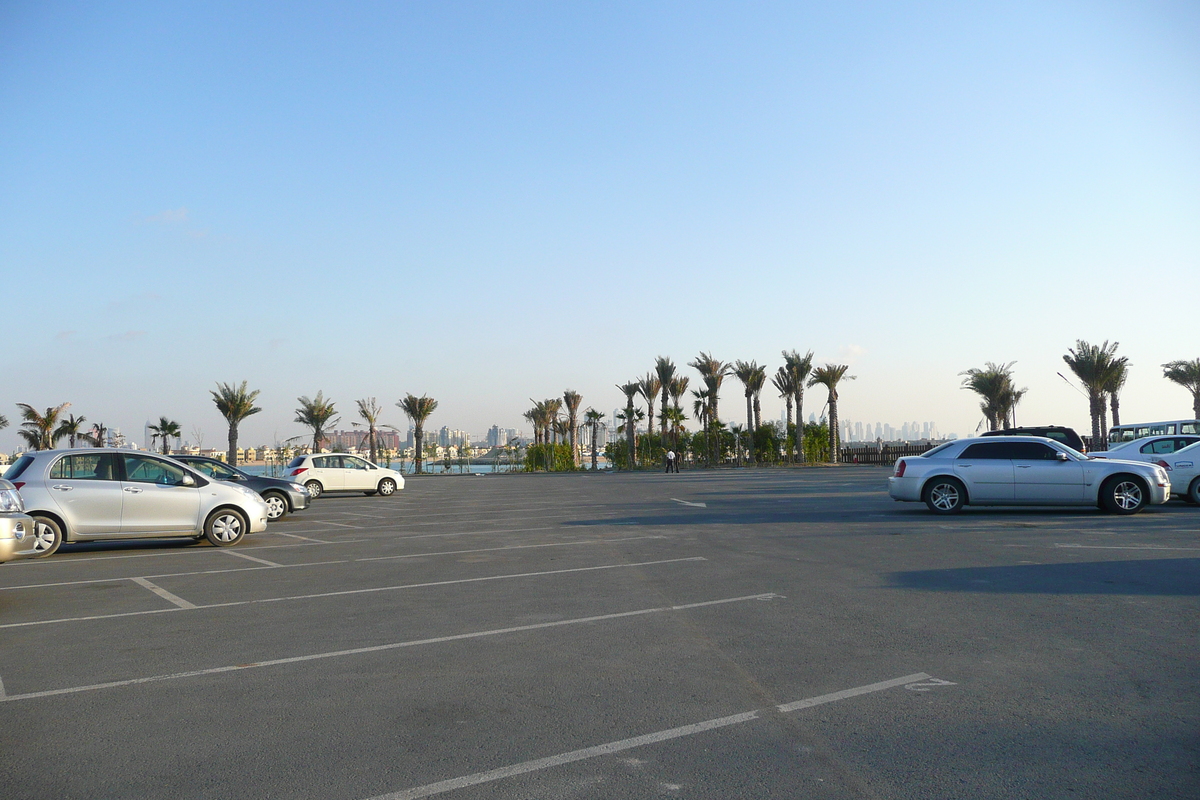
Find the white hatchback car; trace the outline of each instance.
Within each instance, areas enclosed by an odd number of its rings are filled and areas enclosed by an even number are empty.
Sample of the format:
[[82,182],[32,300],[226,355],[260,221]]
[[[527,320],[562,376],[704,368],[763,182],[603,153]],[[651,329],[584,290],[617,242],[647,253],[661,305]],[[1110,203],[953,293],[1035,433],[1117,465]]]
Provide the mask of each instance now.
[[312,454],[296,456],[286,467],[285,476],[292,481],[303,484],[314,499],[327,492],[360,491],[368,496],[377,494],[387,497],[404,488],[404,477],[397,471],[376,465],[365,459],[353,455],[336,454]]
[[1093,459],[1054,440],[1040,437],[980,437],[947,443],[916,457],[899,458],[889,482],[889,494],[894,500],[924,502],[932,512],[945,514],[959,511],[966,505],[1051,505],[1098,506],[1112,513],[1133,514],[1150,504],[1166,503],[1171,494],[1171,482],[1165,469],[1155,464],[1111,459]]
[[1170,454],[1160,456],[1156,463],[1168,471],[1172,485],[1172,493],[1193,504],[1200,504],[1200,443],[1196,443]]
[[1169,455],[1200,441],[1200,435],[1166,435],[1148,437],[1113,445],[1108,451],[1099,451],[1088,453],[1092,457],[1098,459],[1115,459],[1141,461],[1156,463],[1165,455]]

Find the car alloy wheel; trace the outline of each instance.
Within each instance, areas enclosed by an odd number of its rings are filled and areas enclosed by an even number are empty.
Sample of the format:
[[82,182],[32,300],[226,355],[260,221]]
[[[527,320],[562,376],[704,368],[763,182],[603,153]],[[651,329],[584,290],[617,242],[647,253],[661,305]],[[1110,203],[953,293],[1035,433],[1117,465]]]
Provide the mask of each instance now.
[[220,547],[232,546],[241,541],[246,534],[248,527],[246,520],[240,513],[232,509],[221,509],[211,515],[205,523],[205,537],[214,545]]
[[264,496],[264,501],[268,508],[268,521],[275,521],[280,519],[286,515],[288,510],[287,502],[282,496],[277,493],[272,492]]
[[965,489],[958,481],[951,479],[937,479],[927,488],[925,502],[932,512],[943,514],[947,514],[959,512],[965,503]]
[[35,557],[40,558],[50,556],[58,550],[62,543],[63,537],[61,528],[56,521],[48,517],[34,515],[33,520],[33,533],[35,545]]
[[1148,500],[1146,488],[1141,481],[1131,477],[1120,477],[1111,482],[1106,488],[1104,496],[1104,505],[1110,512],[1124,515],[1133,514],[1141,510],[1146,504]]

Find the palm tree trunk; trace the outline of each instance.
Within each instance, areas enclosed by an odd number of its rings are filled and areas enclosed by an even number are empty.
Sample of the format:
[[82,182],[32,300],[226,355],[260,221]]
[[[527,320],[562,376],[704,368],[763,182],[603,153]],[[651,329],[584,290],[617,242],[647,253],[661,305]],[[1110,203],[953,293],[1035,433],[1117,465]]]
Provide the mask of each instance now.
[[804,439],[805,435],[804,426],[805,424],[802,411],[803,407],[803,389],[797,389],[795,397],[796,429],[795,443],[796,441],[796,453],[797,463],[803,463],[805,459],[804,446]]
[[1089,395],[1089,402],[1092,426],[1092,444],[1091,449],[1095,451],[1105,450],[1107,449],[1101,434],[1099,407],[1102,402],[1102,398],[1097,394],[1094,393]]
[[1119,399],[1117,393],[1113,392],[1110,396],[1110,399],[1112,415],[1112,424],[1114,428],[1120,425],[1119,416]]
[[627,443],[627,454],[628,468],[632,470],[635,465],[636,450],[635,431],[635,419],[634,408],[631,400],[628,404],[626,410],[626,418],[625,422]]
[[237,454],[236,456],[238,437],[238,431],[236,423],[230,423],[228,431],[228,449],[226,462],[234,466],[237,466]]
[[[788,431],[792,429],[793,424],[792,405],[792,398],[790,394],[785,397],[786,415],[785,439],[786,439]],[[791,449],[788,454],[788,462],[794,461],[795,439],[795,434],[793,434]]]
[[836,397],[831,396],[829,402],[829,429],[830,459],[831,463],[839,463],[840,457],[838,422],[837,401]]
[[414,430],[415,452],[415,474],[421,474],[423,461],[423,426],[418,424]]
[[[1107,442],[1108,429],[1107,416],[1107,406],[1102,395],[1099,405],[1102,441]],[[1107,450],[1107,444],[1105,444],[1105,450]]]
[[756,462],[754,451],[754,421],[752,393],[746,392],[747,418],[747,423],[746,430],[749,440],[748,455],[747,459],[749,464],[753,466]]

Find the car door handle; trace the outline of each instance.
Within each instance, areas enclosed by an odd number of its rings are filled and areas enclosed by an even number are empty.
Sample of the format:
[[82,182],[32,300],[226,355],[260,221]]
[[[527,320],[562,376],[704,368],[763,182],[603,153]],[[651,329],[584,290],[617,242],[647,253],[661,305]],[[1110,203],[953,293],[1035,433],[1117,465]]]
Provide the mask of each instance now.
[[71,491],[74,487],[67,485],[54,485],[52,488],[59,491]]
[[955,466],[958,468],[963,469],[969,468],[973,465],[967,464],[960,464]]
[[141,493],[143,491],[141,488],[133,487],[124,487],[122,491],[133,494]]
[[1021,465],[1019,464],[1015,466],[1020,469],[1027,469],[1031,467],[1033,465]]

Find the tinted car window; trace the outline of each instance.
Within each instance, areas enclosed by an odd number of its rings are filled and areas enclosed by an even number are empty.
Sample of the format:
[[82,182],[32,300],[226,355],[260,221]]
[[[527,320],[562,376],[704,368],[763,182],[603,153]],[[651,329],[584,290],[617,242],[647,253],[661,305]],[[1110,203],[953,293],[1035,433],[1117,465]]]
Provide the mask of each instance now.
[[34,460],[32,456],[25,455],[20,457],[17,461],[12,464],[4,474],[5,478],[10,481],[19,477],[28,467]]
[[57,461],[51,468],[50,475],[52,479],[97,480],[114,480],[118,479],[116,467],[116,456],[112,454],[75,454],[66,456]]
[[965,459],[1009,459],[1013,457],[1010,453],[1012,443],[1002,442],[990,443],[976,443],[968,446],[958,458]]
[[1180,433],[1187,434],[1200,434],[1200,423],[1194,422],[1183,422],[1180,426]]
[[957,442],[947,442],[932,449],[922,454],[921,457],[932,457],[941,453],[945,450],[957,444]]
[[318,456],[313,458],[313,463],[315,468],[324,469],[338,469],[342,468],[342,460],[341,456]]
[[348,469],[367,470],[368,466],[366,462],[356,458],[345,456],[343,460],[344,467]]
[[1010,457],[1016,460],[1055,460],[1058,452],[1048,445],[1037,442],[1009,443]]
[[294,468],[300,466],[305,460],[306,456],[301,455],[295,457],[287,464],[287,468]]
[[185,472],[181,467],[167,462],[142,456],[124,456],[124,462],[126,473],[126,480],[132,482],[151,483],[165,485],[179,485],[182,481]]

